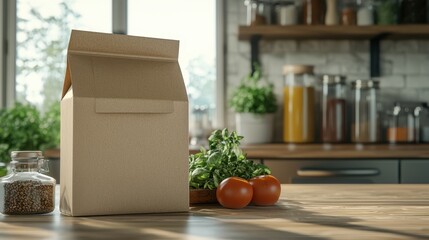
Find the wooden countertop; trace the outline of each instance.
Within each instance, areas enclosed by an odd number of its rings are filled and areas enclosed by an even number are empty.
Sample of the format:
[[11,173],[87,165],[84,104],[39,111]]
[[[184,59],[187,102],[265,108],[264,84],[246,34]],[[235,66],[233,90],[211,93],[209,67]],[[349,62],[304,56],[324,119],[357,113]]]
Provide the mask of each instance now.
[[152,214],[88,217],[69,217],[61,216],[57,210],[47,215],[23,216],[5,216],[0,214],[0,239],[75,239],[79,238],[90,239],[241,239],[400,239],[429,239],[429,185],[395,185],[282,185],[282,194],[281,199],[276,206],[266,207],[251,206],[238,210],[225,209],[217,205],[201,205],[191,207],[189,213]]
[[[286,144],[282,144],[266,144],[244,145],[241,147],[249,159],[328,159],[326,160],[333,159],[429,159],[429,144],[367,144]],[[190,151],[194,153],[198,151],[194,149]]]

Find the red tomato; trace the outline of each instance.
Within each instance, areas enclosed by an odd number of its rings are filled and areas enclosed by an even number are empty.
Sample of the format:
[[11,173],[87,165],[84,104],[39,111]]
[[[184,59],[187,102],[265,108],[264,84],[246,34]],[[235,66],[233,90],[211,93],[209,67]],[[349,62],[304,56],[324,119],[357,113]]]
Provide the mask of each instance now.
[[252,187],[247,180],[237,177],[230,177],[223,180],[219,185],[216,192],[216,196],[219,203],[223,206],[227,208],[242,208],[248,205],[252,199],[253,191]]
[[274,205],[278,200],[280,196],[281,190],[280,181],[271,175],[263,175],[252,178],[248,181],[253,187],[253,192],[252,203],[256,205]]

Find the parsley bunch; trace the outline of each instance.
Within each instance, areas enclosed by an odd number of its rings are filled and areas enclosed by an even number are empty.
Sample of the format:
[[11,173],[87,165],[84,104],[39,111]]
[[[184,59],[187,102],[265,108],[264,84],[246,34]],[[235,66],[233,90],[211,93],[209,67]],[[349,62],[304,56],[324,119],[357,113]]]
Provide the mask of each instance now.
[[252,161],[248,160],[239,147],[242,136],[238,136],[236,132],[234,131],[230,133],[227,129],[215,130],[209,138],[209,150],[202,148],[199,153],[195,154],[189,156],[189,187],[195,189],[212,189],[217,188],[221,181],[232,176],[248,179],[260,175],[271,174],[270,169],[264,165],[255,163]]

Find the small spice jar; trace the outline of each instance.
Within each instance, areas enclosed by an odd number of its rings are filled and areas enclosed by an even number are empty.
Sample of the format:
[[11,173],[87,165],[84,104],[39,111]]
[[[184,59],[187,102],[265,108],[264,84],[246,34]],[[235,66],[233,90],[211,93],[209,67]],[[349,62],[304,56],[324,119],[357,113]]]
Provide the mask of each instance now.
[[393,113],[390,118],[389,125],[387,132],[387,139],[389,143],[405,143],[413,142],[416,140],[415,131],[415,127],[416,129],[415,123],[414,112],[412,108],[404,106],[396,102],[392,112]]
[[36,214],[40,214],[52,212],[55,206],[55,188],[56,182],[54,178],[45,175],[40,172],[48,172],[48,167],[47,162],[42,155],[41,151],[13,151],[11,154],[12,161],[10,163],[10,167],[11,173],[0,180],[0,213],[11,215]]

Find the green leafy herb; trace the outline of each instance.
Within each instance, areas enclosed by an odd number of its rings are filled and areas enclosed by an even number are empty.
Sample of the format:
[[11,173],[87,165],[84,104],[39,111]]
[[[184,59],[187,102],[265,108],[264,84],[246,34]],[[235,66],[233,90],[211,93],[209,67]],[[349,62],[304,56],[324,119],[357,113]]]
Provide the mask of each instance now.
[[277,110],[277,106],[276,97],[273,91],[273,85],[260,80],[262,77],[261,71],[259,65],[255,64],[255,72],[251,74],[241,82],[239,86],[233,93],[232,97],[229,102],[229,104],[235,112],[244,113],[252,113],[259,114],[272,113]]
[[271,174],[270,169],[264,165],[255,163],[252,161],[248,160],[239,147],[242,136],[238,136],[236,132],[234,131],[230,133],[227,129],[214,131],[209,138],[209,150],[202,148],[199,153],[195,154],[189,156],[189,184],[190,188],[199,189],[214,189],[226,178],[234,176],[249,179],[256,176],[267,174]]

